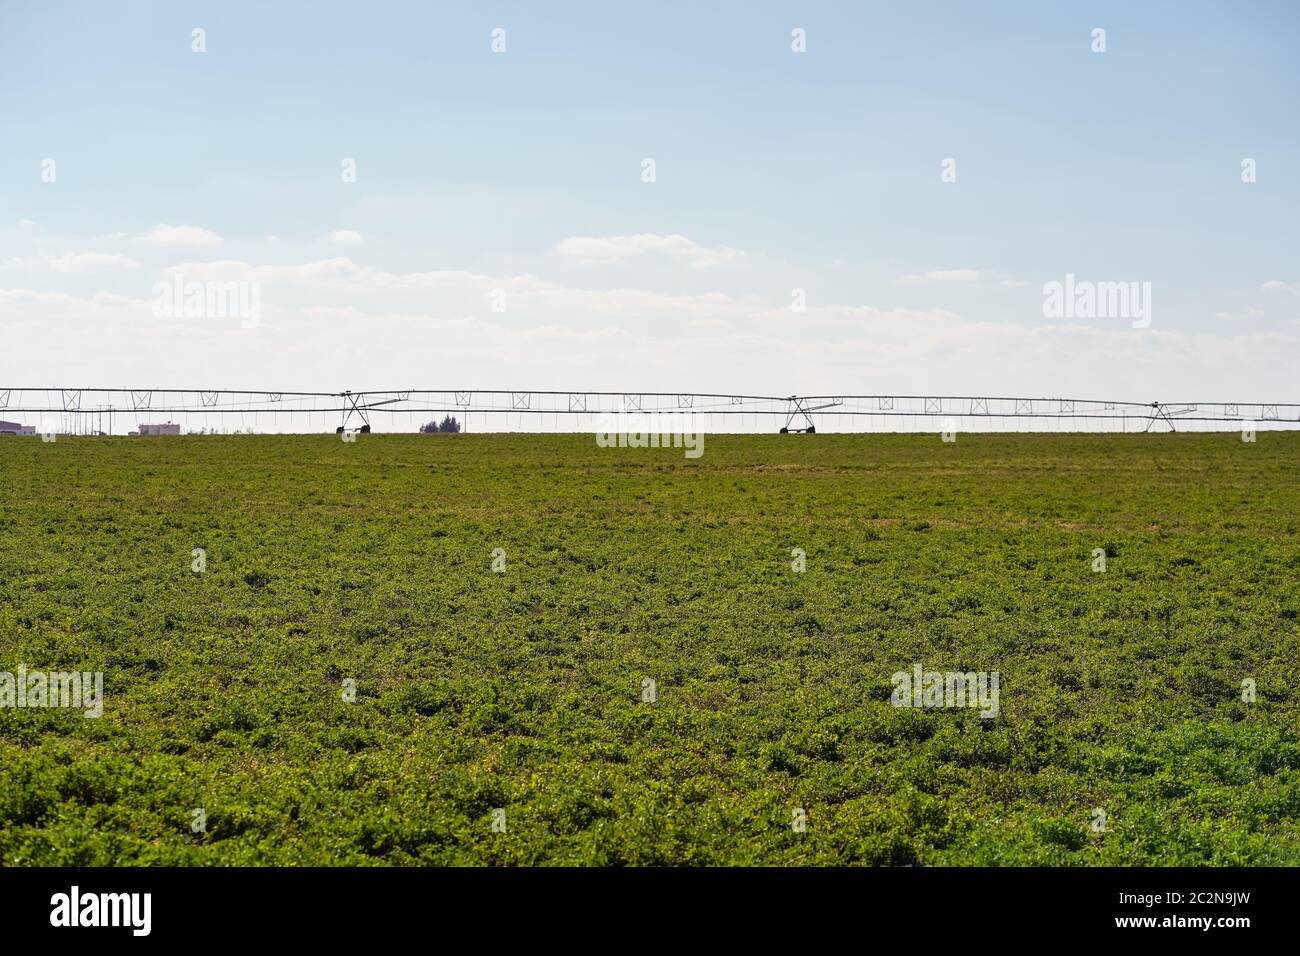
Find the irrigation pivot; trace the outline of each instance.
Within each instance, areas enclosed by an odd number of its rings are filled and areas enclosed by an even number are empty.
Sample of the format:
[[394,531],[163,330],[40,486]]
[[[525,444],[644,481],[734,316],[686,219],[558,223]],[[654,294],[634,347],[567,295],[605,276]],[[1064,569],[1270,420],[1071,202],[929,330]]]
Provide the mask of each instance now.
[[1300,428],[1300,404],[1268,402],[1147,402],[1095,399],[913,395],[773,395],[673,392],[477,389],[377,389],[329,391],[52,387],[46,388],[0,387],[0,420],[36,419],[23,423],[74,434],[110,434],[162,416],[181,418],[184,422],[253,431],[369,431],[373,422],[382,427],[437,415],[451,415],[486,430],[587,431],[600,415],[669,414],[703,416],[720,426],[709,430],[815,434],[819,430],[860,431],[936,431],[936,420],[960,420],[969,431],[1048,430],[1147,431],[1193,424],[1204,429],[1236,429],[1251,424],[1272,428]]

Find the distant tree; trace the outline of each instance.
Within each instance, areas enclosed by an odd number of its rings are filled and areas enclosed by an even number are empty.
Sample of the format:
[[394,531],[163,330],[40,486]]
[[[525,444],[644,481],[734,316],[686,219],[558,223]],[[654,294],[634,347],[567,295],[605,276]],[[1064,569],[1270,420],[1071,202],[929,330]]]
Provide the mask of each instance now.
[[454,418],[449,415],[443,419],[441,423],[431,421],[421,426],[420,432],[428,434],[433,433],[458,433],[461,429],[459,422]]

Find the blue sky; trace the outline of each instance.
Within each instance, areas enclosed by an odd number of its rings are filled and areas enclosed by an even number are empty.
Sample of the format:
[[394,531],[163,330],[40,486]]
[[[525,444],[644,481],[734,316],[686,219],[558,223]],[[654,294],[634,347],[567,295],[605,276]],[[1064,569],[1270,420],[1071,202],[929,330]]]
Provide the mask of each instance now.
[[[5,383],[340,388],[349,380],[393,385],[519,387],[1025,393],[1220,399],[1219,391],[1292,401],[1300,321],[1300,56],[1300,8],[1292,3],[745,3],[687,4],[9,3],[0,12],[0,328],[36,352],[4,357]],[[150,309],[155,282],[179,271],[199,281],[258,281],[263,313],[256,329],[208,319],[159,319]],[[1063,321],[1044,316],[1042,285],[1071,273],[1090,281],[1149,281],[1154,305],[1149,329],[1111,318]],[[807,53],[791,52],[791,29],[806,30]],[[356,159],[356,183],[340,182],[342,159]],[[943,159],[956,159],[957,182],[940,182]],[[491,52],[491,30],[506,30],[506,53]],[[193,28],[206,30],[206,53],[191,52]],[[1257,162],[1257,182],[1240,181],[1245,157]],[[791,311],[792,289],[806,290],[807,311]],[[656,161],[656,182],[640,181],[645,157]],[[1106,52],[1090,49],[1096,27],[1106,29]],[[54,183],[40,179],[45,158],[58,164]],[[504,313],[489,306],[496,289],[508,294]]]

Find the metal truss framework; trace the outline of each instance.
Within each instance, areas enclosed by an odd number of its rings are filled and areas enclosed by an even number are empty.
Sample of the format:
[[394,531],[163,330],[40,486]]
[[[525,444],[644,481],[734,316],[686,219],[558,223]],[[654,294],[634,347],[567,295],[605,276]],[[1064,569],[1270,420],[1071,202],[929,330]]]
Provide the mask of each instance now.
[[265,390],[38,388],[0,387],[0,417],[21,415],[56,416],[139,416],[287,415],[338,416],[339,430],[358,427],[369,430],[372,416],[387,414],[450,414],[491,416],[580,416],[663,413],[723,416],[770,416],[782,433],[815,433],[814,412],[834,417],[836,421],[884,417],[963,419],[971,430],[979,430],[979,422],[1087,423],[1094,428],[1134,426],[1145,432],[1158,425],[1175,431],[1180,422],[1269,423],[1274,427],[1300,427],[1300,404],[1225,402],[1166,403],[1053,398],[911,395],[797,395],[775,396],[715,393],[460,389],[347,390],[336,392],[304,392]]

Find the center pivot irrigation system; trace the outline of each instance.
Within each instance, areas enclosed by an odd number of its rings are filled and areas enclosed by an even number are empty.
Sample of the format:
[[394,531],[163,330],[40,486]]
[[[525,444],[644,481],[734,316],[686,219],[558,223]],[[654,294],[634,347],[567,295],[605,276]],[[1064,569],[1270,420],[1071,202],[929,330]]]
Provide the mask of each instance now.
[[813,434],[818,430],[813,416],[841,431],[938,431],[959,420],[966,430],[1179,430],[1180,425],[1222,429],[1255,425],[1272,428],[1300,428],[1300,404],[1246,402],[1142,402],[1074,399],[961,396],[846,395],[772,396],[715,393],[518,390],[381,390],[318,392],[224,389],[0,388],[0,420],[37,419],[23,424],[73,434],[109,434],[166,416],[213,424],[237,421],[241,429],[256,430],[262,416],[268,416],[273,431],[370,430],[372,418],[386,425],[404,413],[413,418],[448,414],[484,426],[482,431],[513,430],[509,425],[535,417],[536,431],[550,415],[558,430],[586,431],[602,416],[648,414],[719,416],[716,431],[767,431]]

